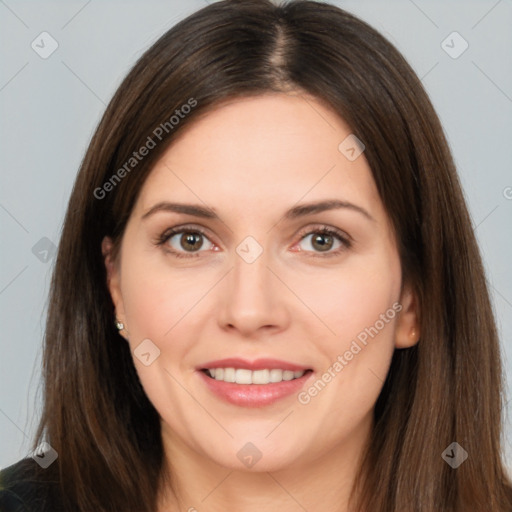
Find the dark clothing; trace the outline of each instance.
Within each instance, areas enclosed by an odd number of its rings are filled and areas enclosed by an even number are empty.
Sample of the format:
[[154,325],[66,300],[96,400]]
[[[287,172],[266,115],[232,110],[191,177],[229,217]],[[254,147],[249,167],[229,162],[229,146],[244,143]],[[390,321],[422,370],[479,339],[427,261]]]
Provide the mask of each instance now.
[[[0,512],[64,512],[62,505],[56,498],[55,490],[56,486],[54,481],[48,480],[55,471],[56,467],[45,469],[41,468],[31,457],[20,461],[0,471]],[[51,466],[58,464],[55,461]]]

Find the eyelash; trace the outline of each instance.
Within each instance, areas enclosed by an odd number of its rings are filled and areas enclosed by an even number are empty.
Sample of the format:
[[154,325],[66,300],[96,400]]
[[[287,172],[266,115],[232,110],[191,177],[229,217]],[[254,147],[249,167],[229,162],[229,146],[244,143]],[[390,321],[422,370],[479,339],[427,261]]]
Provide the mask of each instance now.
[[[332,236],[340,242],[343,246],[334,251],[325,253],[317,252],[314,254],[309,254],[309,251],[302,251],[306,256],[317,257],[323,257],[321,258],[336,256],[342,252],[352,247],[352,242],[349,236],[345,234],[341,231],[321,224],[317,229],[313,228],[301,232],[299,243],[309,235],[314,234],[319,234]],[[159,236],[155,242],[155,245],[162,246],[168,242],[174,235],[186,233],[200,234],[209,240],[207,233],[200,228],[195,226],[180,226],[182,227],[172,228],[167,230]],[[167,248],[166,250],[175,257],[180,258],[185,258],[198,257],[202,251],[187,253],[183,253]]]

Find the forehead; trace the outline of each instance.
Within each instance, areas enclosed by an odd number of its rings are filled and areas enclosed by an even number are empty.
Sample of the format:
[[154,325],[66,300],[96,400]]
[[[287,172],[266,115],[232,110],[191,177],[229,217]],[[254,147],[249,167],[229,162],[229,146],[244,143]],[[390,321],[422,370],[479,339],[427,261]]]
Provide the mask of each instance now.
[[192,123],[169,148],[152,170],[142,189],[136,209],[145,210],[156,202],[174,199],[193,202],[203,202],[217,209],[233,210],[240,214],[262,213],[263,201],[267,207],[291,206],[303,199],[308,202],[328,197],[356,201],[376,214],[380,203],[371,172],[363,154],[354,160],[349,160],[339,145],[351,135],[351,129],[334,111],[317,99],[299,94],[268,94],[259,96],[228,101]]

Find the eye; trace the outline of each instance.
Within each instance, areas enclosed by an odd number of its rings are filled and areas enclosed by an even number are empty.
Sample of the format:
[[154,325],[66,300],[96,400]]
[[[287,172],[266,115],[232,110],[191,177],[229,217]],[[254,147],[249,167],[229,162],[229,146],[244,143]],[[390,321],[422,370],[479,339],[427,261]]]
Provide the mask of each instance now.
[[179,228],[172,228],[164,232],[158,239],[157,244],[162,246],[165,245],[167,249],[177,257],[193,257],[200,255],[196,253],[202,252],[201,249],[210,250],[215,246],[208,238],[206,234],[201,229],[184,226]]
[[[167,251],[177,258],[198,257],[201,252],[217,250],[215,245],[209,239],[205,232],[198,227],[184,226],[172,228],[167,230],[159,236],[155,243],[159,246],[164,246]],[[300,240],[298,244],[298,251],[311,254],[307,254],[308,256],[323,257],[335,256],[347,249],[351,247],[352,242],[350,236],[337,229],[326,226],[320,226],[316,229],[310,228],[302,232]]]
[[316,253],[312,256],[334,256],[351,247],[350,237],[339,230],[325,226],[322,226],[317,229],[311,230],[311,227],[305,235],[301,235],[301,239],[299,243],[303,243],[303,247],[298,250]]

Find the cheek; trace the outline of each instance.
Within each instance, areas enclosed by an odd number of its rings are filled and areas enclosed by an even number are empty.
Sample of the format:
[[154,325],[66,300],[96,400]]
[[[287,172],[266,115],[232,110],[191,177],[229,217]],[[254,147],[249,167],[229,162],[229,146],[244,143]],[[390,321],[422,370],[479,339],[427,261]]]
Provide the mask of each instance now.
[[130,333],[136,338],[149,338],[163,344],[172,337],[173,330],[184,321],[189,325],[193,319],[191,313],[211,287],[213,283],[211,273],[203,269],[192,269],[188,272],[180,271],[172,272],[163,260],[144,259],[143,255],[139,258],[134,257],[125,261],[126,273],[122,275],[121,286],[125,313]]
[[[355,424],[371,411],[384,383],[394,350],[395,326],[401,307],[399,302],[401,283],[401,271],[398,258],[391,255],[368,260],[362,265],[358,264],[332,275],[330,279],[316,280],[317,286],[309,288],[308,297],[314,311],[331,332],[324,328],[322,337],[318,334],[318,320],[311,332],[317,331],[314,337],[316,350],[322,353],[324,364],[319,370],[316,380],[306,389],[299,402],[307,408],[313,417],[325,418],[326,425],[330,424],[335,432]],[[353,418],[347,423],[347,417]]]
[[[172,422],[174,428],[186,437],[186,432],[183,426],[187,425],[186,414],[180,404],[190,404],[190,398],[178,383],[182,381],[181,366],[186,366],[188,354],[192,346],[191,339],[195,339],[194,330],[194,312],[198,312],[200,308],[194,309],[202,297],[208,290],[207,283],[212,280],[198,272],[188,274],[170,271],[160,260],[156,262],[141,253],[140,256],[133,254],[123,259],[123,272],[121,276],[121,289],[125,315],[129,332],[129,342],[138,376],[147,396],[162,417],[169,415],[169,409],[173,411]],[[150,339],[158,347],[159,355],[149,366],[145,366],[137,357],[137,348],[142,340]]]
[[[341,349],[359,334],[377,323],[378,330],[382,331],[383,337],[390,337],[397,311],[391,307],[399,300],[401,284],[401,268],[397,255],[384,253],[365,258],[354,258],[337,269],[319,269],[305,279],[295,276],[296,282],[295,289],[317,318],[315,324],[317,334],[322,334],[324,347],[330,354]],[[391,308],[390,314],[385,314]],[[324,324],[324,329],[318,320]]]

